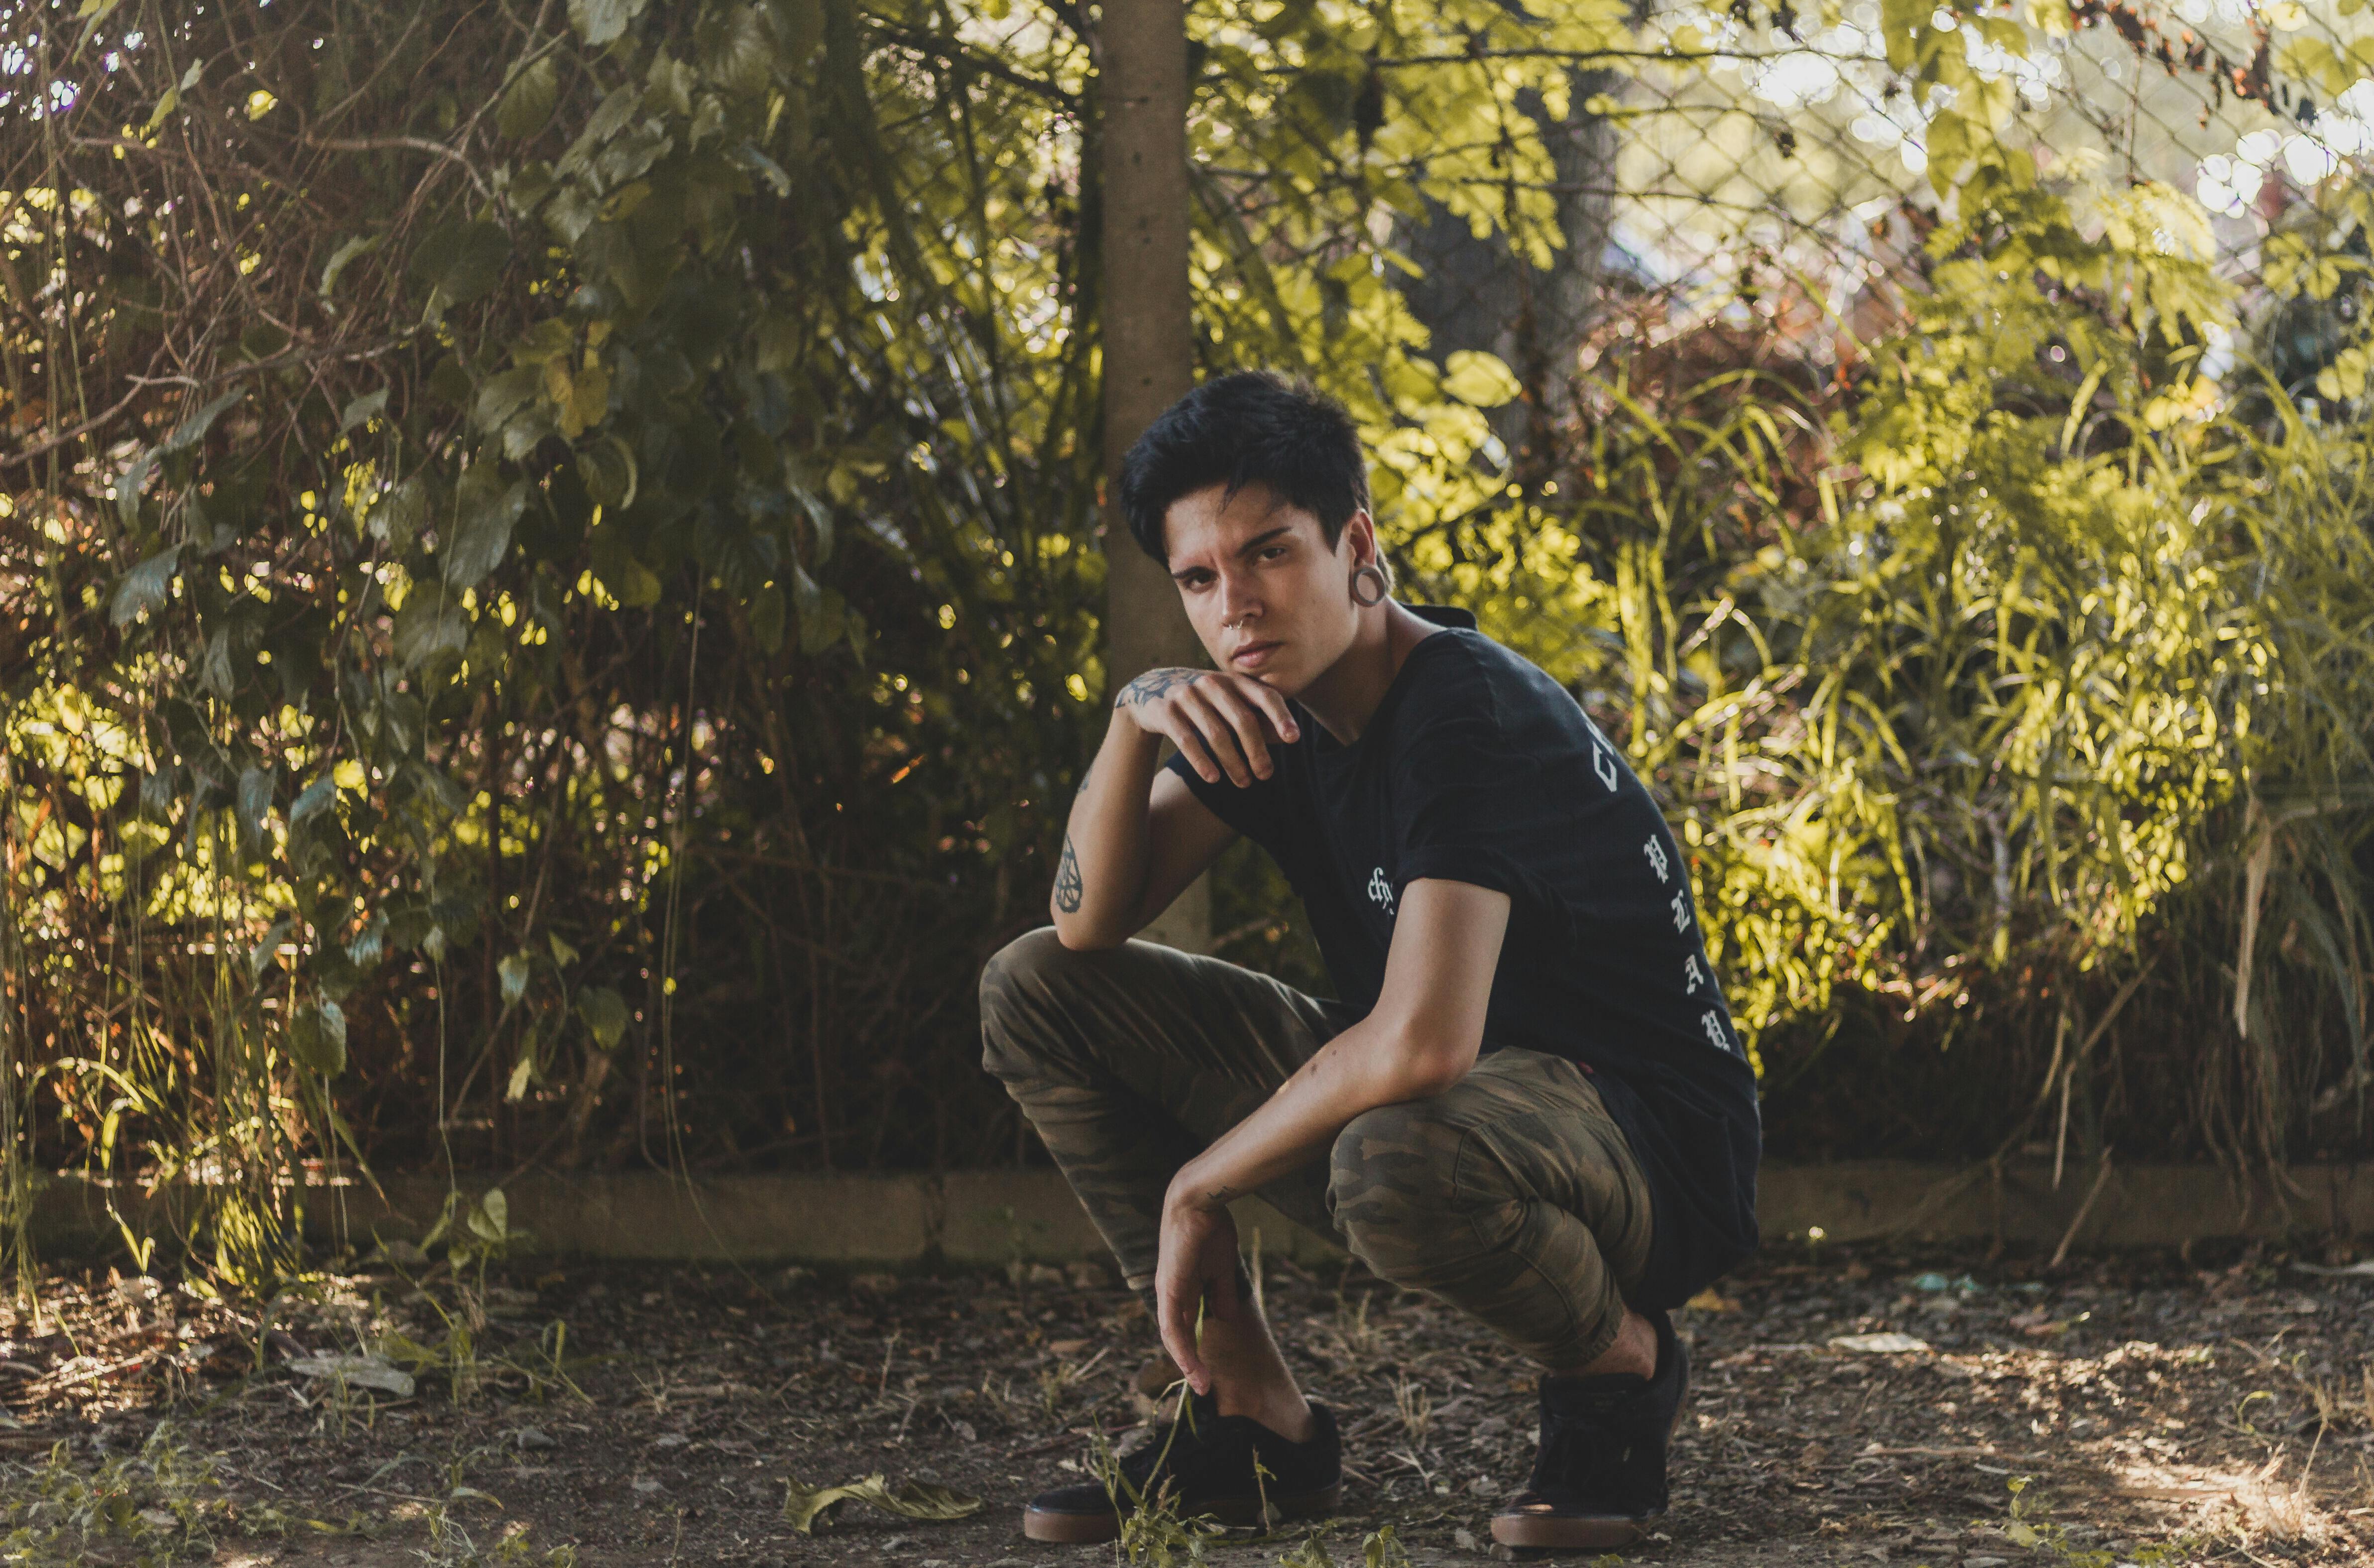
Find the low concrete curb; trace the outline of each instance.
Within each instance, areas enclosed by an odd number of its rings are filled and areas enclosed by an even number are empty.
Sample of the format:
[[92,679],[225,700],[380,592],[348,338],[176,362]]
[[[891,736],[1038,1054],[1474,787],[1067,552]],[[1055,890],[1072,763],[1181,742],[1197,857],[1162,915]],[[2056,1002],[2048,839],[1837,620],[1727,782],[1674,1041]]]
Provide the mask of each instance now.
[[[878,1174],[777,1174],[677,1179],[652,1173],[464,1176],[457,1185],[472,1196],[499,1184],[524,1253],[626,1260],[824,1264],[856,1268],[1065,1261],[1106,1256],[1099,1236],[1057,1172],[1028,1170]],[[2279,1194],[2270,1183],[2239,1185],[2215,1168],[2168,1165],[2072,1169],[2056,1189],[2047,1164],[1961,1168],[1907,1161],[1764,1166],[1759,1182],[1759,1221],[1767,1248],[1819,1241],[1990,1239],[2101,1250],[2234,1238],[2315,1240],[2374,1236],[2374,1165],[2292,1167]],[[363,1185],[310,1189],[307,1228],[323,1240],[418,1239],[437,1216],[449,1187],[442,1176],[413,1175],[387,1182],[384,1199]],[[33,1230],[36,1245],[51,1253],[86,1252],[120,1235],[105,1186],[58,1179],[38,1194]],[[1315,1236],[1254,1198],[1237,1206],[1240,1232],[1261,1231],[1264,1252],[1314,1265],[1344,1256],[1334,1238]],[[172,1200],[115,1189],[116,1208],[135,1234],[170,1231]]]

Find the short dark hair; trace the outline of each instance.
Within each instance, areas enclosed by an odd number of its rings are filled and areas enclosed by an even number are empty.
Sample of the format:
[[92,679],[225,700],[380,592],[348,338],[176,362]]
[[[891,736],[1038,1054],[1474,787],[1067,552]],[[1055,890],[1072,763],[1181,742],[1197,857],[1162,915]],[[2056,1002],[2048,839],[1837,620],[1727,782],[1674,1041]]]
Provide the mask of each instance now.
[[1228,374],[1203,383],[1162,413],[1127,451],[1119,485],[1120,502],[1133,536],[1155,560],[1168,562],[1164,521],[1171,503],[1217,483],[1231,495],[1255,482],[1317,517],[1331,550],[1354,514],[1369,504],[1365,462],[1357,427],[1342,404],[1305,383],[1263,370]]

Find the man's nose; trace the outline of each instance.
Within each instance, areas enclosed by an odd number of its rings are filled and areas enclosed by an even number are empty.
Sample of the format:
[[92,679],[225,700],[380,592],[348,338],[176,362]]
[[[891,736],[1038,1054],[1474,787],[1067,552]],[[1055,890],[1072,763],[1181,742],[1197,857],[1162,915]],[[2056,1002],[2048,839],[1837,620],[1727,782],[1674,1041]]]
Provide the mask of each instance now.
[[1239,574],[1226,573],[1221,578],[1223,617],[1227,622],[1233,624],[1261,613],[1261,604],[1251,582]]

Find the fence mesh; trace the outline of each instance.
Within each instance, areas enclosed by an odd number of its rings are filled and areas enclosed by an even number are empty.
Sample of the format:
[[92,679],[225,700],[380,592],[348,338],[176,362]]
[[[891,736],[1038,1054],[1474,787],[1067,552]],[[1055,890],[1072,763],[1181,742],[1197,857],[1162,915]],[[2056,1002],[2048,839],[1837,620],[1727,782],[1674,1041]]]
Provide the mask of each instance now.
[[1889,289],[1902,280],[1923,219],[1953,206],[1931,180],[1931,142],[1942,115],[1957,142],[1973,123],[2033,158],[2041,178],[2082,193],[2157,182],[2197,201],[2201,229],[2168,242],[2200,248],[2257,308],[2262,246],[2331,181],[2350,179],[2374,145],[2374,40],[2351,26],[2351,6],[2201,0],[2160,6],[2084,0],[2074,7],[2032,6],[2023,18],[1935,11],[1920,25],[1959,33],[1969,79],[1919,89],[1886,47],[1881,4],[1860,0],[1811,13],[1682,6],[1655,8],[1641,33],[1672,52],[1623,73],[1578,71],[1571,121],[1543,124],[1560,161],[1560,219],[1570,247],[1557,267],[1519,286],[1506,259],[1456,223],[1438,223],[1413,242],[1429,275],[1414,289],[1440,342],[1498,348],[1512,364],[1558,362],[1593,315],[1654,301],[1675,331],[1710,312],[1743,313],[1742,288],[1785,277],[1805,294],[1807,336],[1877,329]]

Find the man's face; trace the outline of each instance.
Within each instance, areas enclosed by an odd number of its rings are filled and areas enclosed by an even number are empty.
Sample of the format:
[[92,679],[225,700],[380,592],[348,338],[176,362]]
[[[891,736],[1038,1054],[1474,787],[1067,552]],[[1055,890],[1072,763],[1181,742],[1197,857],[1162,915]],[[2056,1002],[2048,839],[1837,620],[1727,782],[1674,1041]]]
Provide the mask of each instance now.
[[1256,483],[1230,496],[1217,484],[1174,501],[1165,517],[1168,567],[1200,640],[1219,669],[1254,678],[1287,696],[1299,693],[1342,657],[1354,643],[1358,616],[1349,587],[1368,530],[1365,514],[1357,514],[1331,549],[1317,517]]

